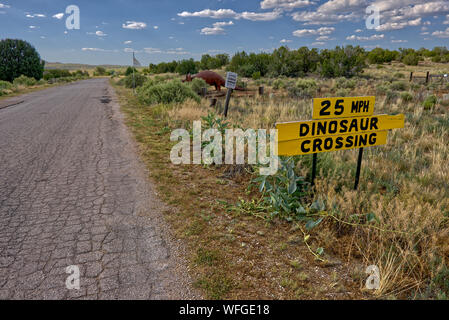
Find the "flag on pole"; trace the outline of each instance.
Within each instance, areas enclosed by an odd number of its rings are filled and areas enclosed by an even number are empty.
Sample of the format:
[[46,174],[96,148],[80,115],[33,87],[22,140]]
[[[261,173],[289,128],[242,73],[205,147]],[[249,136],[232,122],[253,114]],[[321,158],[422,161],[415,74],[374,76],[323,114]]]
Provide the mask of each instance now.
[[139,61],[135,58],[135,55],[133,51],[133,66],[136,67],[140,67],[141,65]]

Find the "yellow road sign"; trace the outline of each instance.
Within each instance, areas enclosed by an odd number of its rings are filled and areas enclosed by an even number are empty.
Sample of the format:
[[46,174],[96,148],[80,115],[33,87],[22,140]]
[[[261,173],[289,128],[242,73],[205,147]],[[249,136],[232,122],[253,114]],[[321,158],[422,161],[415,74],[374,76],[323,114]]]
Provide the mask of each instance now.
[[385,145],[387,142],[388,131],[379,131],[377,132],[369,132],[353,134],[329,136],[325,137],[315,137],[307,139],[301,139],[278,142],[278,156],[287,156],[302,155],[351,149]]
[[351,117],[370,116],[374,114],[375,96],[368,96],[366,97],[347,97],[325,98],[315,98],[313,101],[313,119],[323,119],[342,118]]
[[339,119],[334,119],[316,120],[297,122],[279,123],[275,125],[278,130],[278,142],[316,137],[351,134],[367,132],[382,131],[400,128],[404,128],[405,118],[404,114],[398,115],[380,115],[365,117],[359,117]]

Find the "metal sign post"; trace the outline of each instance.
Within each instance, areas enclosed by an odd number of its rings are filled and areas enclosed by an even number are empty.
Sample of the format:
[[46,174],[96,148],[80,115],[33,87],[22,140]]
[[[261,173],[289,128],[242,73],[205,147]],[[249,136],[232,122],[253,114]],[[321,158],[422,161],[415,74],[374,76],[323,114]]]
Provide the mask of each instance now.
[[232,72],[228,72],[227,74],[225,86],[228,90],[227,89],[227,93],[225,105],[224,116],[227,117],[228,113],[229,105],[231,96],[233,91],[236,87],[237,83],[237,79],[238,75],[237,74]]
[[355,183],[354,190],[357,190],[358,188],[360,176],[362,163],[363,154],[364,148],[360,148],[359,152],[357,168],[355,180]]

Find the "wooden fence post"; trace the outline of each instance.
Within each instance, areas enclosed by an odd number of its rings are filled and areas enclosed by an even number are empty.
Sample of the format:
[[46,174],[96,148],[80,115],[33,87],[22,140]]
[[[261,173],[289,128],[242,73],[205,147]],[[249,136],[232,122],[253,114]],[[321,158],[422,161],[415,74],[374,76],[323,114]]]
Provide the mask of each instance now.
[[414,81],[413,80],[413,72],[411,72],[410,75],[410,82]]
[[426,84],[428,84],[430,79],[430,72],[428,71],[426,75]]

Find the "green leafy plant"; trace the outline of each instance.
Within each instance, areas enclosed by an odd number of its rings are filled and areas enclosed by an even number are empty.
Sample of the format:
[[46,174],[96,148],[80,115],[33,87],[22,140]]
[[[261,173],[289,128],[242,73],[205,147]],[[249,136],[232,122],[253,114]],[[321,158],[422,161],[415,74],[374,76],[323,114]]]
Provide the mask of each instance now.
[[423,105],[424,109],[427,110],[433,109],[437,103],[438,100],[436,96],[432,95],[430,95],[424,100]]
[[139,73],[137,73],[133,76],[132,74],[127,76],[128,77],[124,78],[124,84],[126,88],[133,88],[133,87],[137,88],[143,86],[143,84],[147,81],[147,77]]
[[199,103],[201,100],[199,96],[187,85],[180,82],[180,81],[175,80],[173,81],[154,85],[154,82],[148,80],[142,87],[138,88],[137,93],[139,100],[144,103],[150,105],[161,103],[169,104],[170,103],[181,103],[188,99],[192,99]]
[[258,184],[258,189],[263,195],[263,202],[271,208],[270,213],[271,217],[280,216],[285,218],[290,221],[294,219],[300,219],[306,217],[306,211],[303,205],[304,198],[308,195],[309,185],[305,180],[304,177],[297,176],[295,172],[295,163],[293,158],[282,159],[281,157],[277,174],[272,176],[260,176],[253,180],[253,184]]
[[198,94],[200,94],[202,90],[202,88],[206,88],[209,86],[204,79],[198,78],[196,78],[192,80],[193,81],[188,83],[192,90]]
[[13,84],[17,86],[20,85],[27,86],[31,86],[36,85],[37,82],[36,79],[24,76],[25,75],[21,75],[21,76],[15,79],[14,78]]

